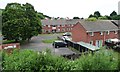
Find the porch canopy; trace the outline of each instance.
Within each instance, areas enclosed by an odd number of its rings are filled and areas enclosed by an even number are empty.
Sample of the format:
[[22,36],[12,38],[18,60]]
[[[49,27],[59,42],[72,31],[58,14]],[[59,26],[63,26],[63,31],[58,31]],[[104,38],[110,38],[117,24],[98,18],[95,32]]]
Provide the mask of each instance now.
[[76,43],[84,47],[89,49],[90,50],[94,51],[100,49],[99,47],[92,45],[91,44],[80,41],[81,42],[78,42]]

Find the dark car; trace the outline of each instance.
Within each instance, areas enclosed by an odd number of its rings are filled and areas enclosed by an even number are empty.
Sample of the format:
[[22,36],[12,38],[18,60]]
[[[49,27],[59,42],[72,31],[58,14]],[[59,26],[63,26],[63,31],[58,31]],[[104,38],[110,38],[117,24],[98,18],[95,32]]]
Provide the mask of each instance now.
[[54,41],[52,45],[56,48],[63,47],[67,47],[68,46],[66,42],[59,40],[58,41]]

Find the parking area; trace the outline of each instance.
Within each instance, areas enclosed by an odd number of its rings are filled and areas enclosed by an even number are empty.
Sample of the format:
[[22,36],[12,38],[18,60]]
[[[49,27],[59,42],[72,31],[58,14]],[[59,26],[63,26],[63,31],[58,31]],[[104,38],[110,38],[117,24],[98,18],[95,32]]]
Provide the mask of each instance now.
[[56,36],[60,36],[62,34],[48,34],[46,35],[40,35],[32,37],[30,42],[25,44],[21,45],[21,50],[28,49],[34,50],[37,51],[43,51],[47,49],[50,49],[53,54],[58,55],[62,55],[67,54],[67,55],[75,53],[76,52],[71,51],[70,49],[65,47],[66,48],[54,48],[52,45],[52,43],[43,43],[42,40],[50,39],[54,39],[58,37]]

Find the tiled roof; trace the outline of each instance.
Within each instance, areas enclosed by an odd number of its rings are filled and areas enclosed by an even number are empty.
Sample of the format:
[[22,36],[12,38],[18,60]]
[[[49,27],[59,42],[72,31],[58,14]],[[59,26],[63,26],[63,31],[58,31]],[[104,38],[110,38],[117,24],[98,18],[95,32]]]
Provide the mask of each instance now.
[[[67,20],[61,19],[59,20],[42,20],[42,25],[59,25],[72,24],[76,24],[77,22],[81,22],[80,23],[88,32],[91,31],[109,31],[118,30],[118,27],[112,22],[110,21],[112,20],[104,20],[90,21],[78,19],[71,19]],[[114,21],[116,23],[119,21]]]
[[58,20],[44,20],[40,21],[42,22],[42,25],[60,25],[71,24],[75,24],[79,21],[81,20],[79,19],[70,19],[68,20],[60,19]]
[[118,30],[118,27],[111,22],[112,21],[107,20],[103,20],[91,21],[87,21],[83,20],[85,21],[80,21],[80,24],[89,32],[103,31],[111,31]]
[[120,25],[120,20],[112,20],[110,21],[116,25],[116,26]]

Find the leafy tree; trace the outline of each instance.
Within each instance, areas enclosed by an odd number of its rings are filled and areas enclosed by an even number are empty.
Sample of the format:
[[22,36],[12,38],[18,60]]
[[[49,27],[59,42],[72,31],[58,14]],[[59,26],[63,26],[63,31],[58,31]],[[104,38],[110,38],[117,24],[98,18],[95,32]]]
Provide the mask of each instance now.
[[81,19],[78,17],[73,17],[73,19]]
[[3,36],[7,38],[9,40],[15,40],[17,42],[21,40],[29,40],[32,36],[39,35],[37,34],[41,33],[41,23],[39,18],[37,14],[34,9],[34,8],[31,4],[27,3],[22,5],[18,3],[10,3],[5,7],[5,11],[4,9],[2,15],[3,16],[2,21],[2,30]]
[[85,20],[89,21],[96,21],[97,20],[96,17],[92,17]]
[[38,12],[37,14],[40,19],[45,19],[45,15],[44,17],[43,13]]
[[109,19],[105,16],[101,16],[103,17],[98,17],[99,20],[107,20]]
[[110,17],[112,18],[110,19],[115,20],[120,20],[120,15],[115,15]]
[[117,14],[118,13],[114,11],[109,15],[112,16],[116,16]]
[[3,9],[0,9],[0,17],[2,14]]
[[95,17],[97,18],[101,16],[100,12],[99,11],[95,11],[94,14]]
[[88,18],[95,17],[94,15],[90,14]]

